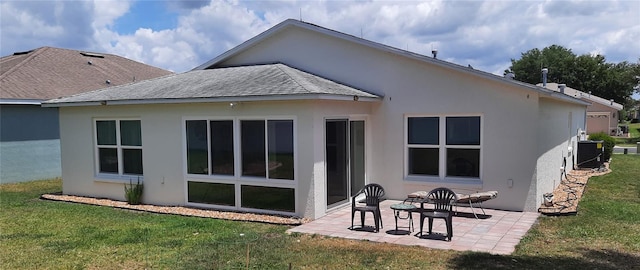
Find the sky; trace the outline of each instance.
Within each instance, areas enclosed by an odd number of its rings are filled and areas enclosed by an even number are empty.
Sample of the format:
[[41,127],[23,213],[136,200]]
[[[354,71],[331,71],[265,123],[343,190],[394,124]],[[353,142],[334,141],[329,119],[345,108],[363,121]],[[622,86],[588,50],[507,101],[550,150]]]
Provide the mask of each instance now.
[[638,63],[640,56],[640,0],[522,1],[471,0],[409,1],[340,1],[336,0],[312,1],[175,0],[171,1],[131,0],[67,0],[63,1],[1,0],[0,5],[0,55],[4,56],[45,46],[114,54],[175,72],[189,71],[290,17],[394,47],[429,56],[432,49],[437,49],[439,59],[500,75],[511,65],[511,59],[519,59],[522,53],[535,48],[541,49],[556,44],[571,50],[577,55],[588,54],[601,54],[610,63],[627,62]]

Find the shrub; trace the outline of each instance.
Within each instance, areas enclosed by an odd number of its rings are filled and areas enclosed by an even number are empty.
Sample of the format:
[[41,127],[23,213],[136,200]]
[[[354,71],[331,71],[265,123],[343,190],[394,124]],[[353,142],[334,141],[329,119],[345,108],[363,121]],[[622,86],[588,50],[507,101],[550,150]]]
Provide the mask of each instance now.
[[615,145],[615,139],[612,137],[606,134],[607,133],[599,132],[601,133],[597,133],[591,134],[589,136],[589,140],[596,141],[603,141],[604,143],[604,161],[608,161],[613,153],[613,149]]
[[125,197],[128,203],[132,205],[136,205],[141,203],[141,201],[143,190],[143,184],[141,184],[139,178],[135,185],[131,183],[131,178],[130,181],[129,185],[125,184]]

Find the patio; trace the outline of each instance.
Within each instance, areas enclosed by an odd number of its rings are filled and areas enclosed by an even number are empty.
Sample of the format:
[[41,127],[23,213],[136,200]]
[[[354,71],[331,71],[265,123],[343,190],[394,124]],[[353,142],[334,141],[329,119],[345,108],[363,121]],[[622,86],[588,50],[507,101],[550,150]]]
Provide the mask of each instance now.
[[[426,231],[422,238],[414,235],[419,231],[419,213],[413,213],[415,230],[409,233],[407,226],[410,221],[398,219],[398,231],[395,231],[394,213],[390,205],[402,202],[394,200],[386,200],[381,203],[382,220],[384,226],[378,233],[374,233],[371,227],[375,224],[371,213],[366,214],[365,225],[369,228],[351,230],[351,209],[348,205],[332,212],[321,218],[288,230],[289,233],[296,233],[315,234],[333,237],[389,243],[412,246],[421,246],[429,248],[485,252],[496,254],[511,254],[521,239],[536,221],[540,214],[532,212],[513,212],[489,209],[485,209],[486,217],[479,208],[474,210],[479,214],[479,219],[475,219],[469,207],[458,207],[458,213],[453,219],[453,239],[449,242],[445,241],[446,228],[443,220],[435,220],[433,226],[433,235],[429,236]],[[354,224],[357,229],[360,224],[359,213],[356,213]],[[424,230],[428,231],[426,219]],[[407,216],[403,212],[402,217]]]

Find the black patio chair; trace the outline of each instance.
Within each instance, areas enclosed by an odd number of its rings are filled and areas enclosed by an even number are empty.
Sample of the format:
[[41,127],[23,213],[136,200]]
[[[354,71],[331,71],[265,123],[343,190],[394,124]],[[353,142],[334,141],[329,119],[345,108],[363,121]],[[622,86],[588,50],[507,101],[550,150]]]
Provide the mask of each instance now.
[[[370,212],[373,214],[375,223],[375,232],[379,232],[379,229],[383,227],[382,222],[380,207],[380,202],[385,193],[383,187],[378,184],[367,184],[356,194],[352,198],[352,224],[350,229],[354,229],[354,224],[355,212],[360,212],[361,222],[361,228],[365,228],[364,227],[365,212]],[[356,200],[359,194],[365,194],[364,205]]]
[[[421,203],[420,213],[420,230],[419,235],[422,236],[424,222],[424,218],[428,218],[429,234],[432,235],[433,219],[441,219],[445,220],[447,231],[447,237],[448,241],[451,241],[453,235],[452,222],[454,213],[453,206],[458,199],[456,193],[447,188],[441,187],[431,190]],[[426,209],[424,204],[433,204],[433,209]]]

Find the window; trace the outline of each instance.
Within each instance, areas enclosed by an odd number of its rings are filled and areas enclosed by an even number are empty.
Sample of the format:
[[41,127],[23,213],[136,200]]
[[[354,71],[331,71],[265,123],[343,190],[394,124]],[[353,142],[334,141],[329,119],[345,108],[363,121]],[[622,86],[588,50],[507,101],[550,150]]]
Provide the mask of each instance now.
[[234,175],[233,126],[233,120],[214,121],[198,120],[186,121],[187,173],[192,174],[200,174],[207,175],[211,174],[222,175]]
[[407,117],[407,174],[415,176],[470,178],[480,178],[481,125],[480,116],[437,116],[433,117]]
[[289,119],[252,119],[248,120],[185,120],[186,154],[186,174],[199,178],[187,181],[187,200],[192,203],[210,204],[240,208],[248,208],[282,212],[295,212],[294,135],[294,121]]
[[[265,130],[265,121],[261,120],[243,120],[241,123],[241,135],[242,176],[249,176],[266,177],[272,179],[294,180],[293,139],[293,120],[266,120],[266,133]],[[265,144],[265,137],[268,141]]]
[[416,175],[424,175],[439,176],[439,117],[410,117],[408,120],[408,142],[409,146],[408,150],[409,174]]
[[97,171],[101,174],[126,175],[143,175],[142,155],[141,120],[96,120],[95,125],[96,129],[97,161]]
[[[240,125],[240,160],[241,176],[257,177],[271,179],[294,180],[293,125],[293,120],[241,120]],[[187,174],[216,175],[234,175],[235,162],[234,143],[234,120],[186,120]]]

